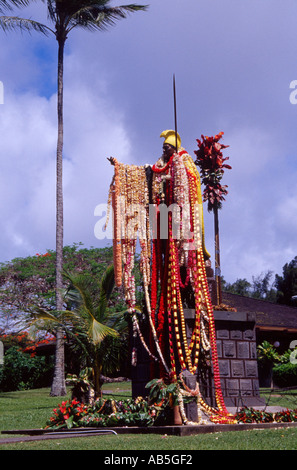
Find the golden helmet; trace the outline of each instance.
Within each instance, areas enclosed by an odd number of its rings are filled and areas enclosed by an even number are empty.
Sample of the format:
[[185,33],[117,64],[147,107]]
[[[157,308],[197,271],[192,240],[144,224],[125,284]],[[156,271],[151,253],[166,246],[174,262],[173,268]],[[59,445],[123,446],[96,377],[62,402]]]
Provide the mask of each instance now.
[[[178,133],[174,133],[176,132],[173,130],[164,130],[160,135],[160,137],[164,137],[164,143],[166,143],[171,145],[174,147],[176,147],[176,139],[177,141],[177,151],[179,147],[180,149],[181,143],[181,139]],[[176,138],[177,135],[177,140]]]

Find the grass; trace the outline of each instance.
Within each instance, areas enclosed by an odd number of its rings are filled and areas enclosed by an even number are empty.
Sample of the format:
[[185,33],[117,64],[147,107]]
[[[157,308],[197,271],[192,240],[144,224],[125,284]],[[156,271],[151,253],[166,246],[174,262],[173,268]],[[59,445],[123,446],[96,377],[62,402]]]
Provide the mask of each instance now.
[[291,409],[297,409],[297,389],[279,389],[281,390],[275,389],[261,389],[261,397],[265,398],[267,406],[280,406]]
[[226,432],[191,436],[183,436],[137,435],[103,435],[96,437],[90,437],[42,441],[1,445],[0,450],[78,450],[123,451],[128,451],[132,453],[134,451],[175,451],[220,450],[297,450],[297,430],[285,428],[276,430],[259,430]]
[[[119,451],[165,451],[226,450],[297,450],[297,428],[284,428],[279,429],[238,431],[204,434],[193,436],[172,436],[152,434],[148,435],[137,434],[117,435],[110,435],[104,434],[94,437],[90,437],[42,441],[5,444],[1,445],[0,450],[84,450]],[[71,397],[49,397],[49,389],[38,389],[25,391],[0,393],[0,431],[16,429],[43,428],[52,413],[52,409],[64,400]],[[131,387],[129,383],[104,384],[104,389],[112,392],[116,397],[131,396]],[[13,437],[10,435],[1,434],[0,439],[6,437]],[[278,406],[280,403],[280,397],[276,397]],[[281,406],[288,406],[285,402],[286,396]]]

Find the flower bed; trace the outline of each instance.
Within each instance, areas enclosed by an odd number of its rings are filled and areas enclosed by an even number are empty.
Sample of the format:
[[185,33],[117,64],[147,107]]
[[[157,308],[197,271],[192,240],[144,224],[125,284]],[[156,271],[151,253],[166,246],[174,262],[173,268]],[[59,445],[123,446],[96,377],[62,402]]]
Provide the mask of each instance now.
[[[143,427],[170,424],[168,418],[170,414],[171,408],[162,406],[162,404],[154,405],[150,405],[147,400],[140,397],[136,399],[127,399],[119,401],[101,398],[97,400],[91,405],[85,405],[75,400],[64,401],[57,408],[53,410],[53,415],[47,424],[46,429],[70,429],[76,427],[108,427],[131,426],[139,426]],[[274,413],[256,410],[252,408],[241,408],[234,416],[234,423],[284,423],[297,422],[297,409],[291,410],[288,409]]]
[[158,407],[148,405],[147,401],[141,398],[117,401],[110,399],[104,399],[100,398],[91,405],[86,405],[81,403],[74,399],[63,403],[53,410],[54,415],[52,416],[47,424],[46,428],[55,429],[79,427],[134,426],[149,426],[153,425],[157,417],[157,411]]

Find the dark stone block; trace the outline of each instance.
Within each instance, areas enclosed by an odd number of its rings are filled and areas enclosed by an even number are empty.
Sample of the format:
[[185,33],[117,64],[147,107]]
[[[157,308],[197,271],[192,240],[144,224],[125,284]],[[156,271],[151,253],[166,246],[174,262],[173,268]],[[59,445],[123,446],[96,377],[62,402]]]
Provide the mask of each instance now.
[[235,396],[239,396],[239,381],[236,379],[227,379],[226,382],[227,392],[227,396],[231,396],[229,397]]
[[232,377],[243,377],[244,375],[244,362],[242,361],[237,361],[233,360],[235,361],[231,361],[231,365]]
[[239,340],[243,339],[242,338],[242,331],[240,330],[231,330],[230,333],[230,339]]
[[240,379],[240,393],[242,397],[247,396],[252,396],[253,394],[253,389],[252,380],[244,379]]
[[243,339],[250,341],[255,340],[255,334],[254,330],[250,329],[248,329],[243,332]]
[[224,377],[228,377],[230,376],[230,372],[229,361],[227,360],[220,360],[219,362],[219,366],[220,376]]
[[224,341],[223,344],[223,356],[225,357],[232,358],[236,357],[236,351],[235,342],[233,341]]
[[229,331],[226,329],[218,329],[217,332],[216,337],[217,335],[217,339],[229,339]]
[[249,357],[249,344],[246,342],[238,342],[237,345],[237,352],[238,358],[243,359],[248,359]]
[[246,375],[248,377],[256,377],[258,376],[258,372],[257,361],[253,360],[255,361],[245,361]]
[[253,359],[257,359],[257,347],[256,342],[251,342],[250,345],[250,358]]

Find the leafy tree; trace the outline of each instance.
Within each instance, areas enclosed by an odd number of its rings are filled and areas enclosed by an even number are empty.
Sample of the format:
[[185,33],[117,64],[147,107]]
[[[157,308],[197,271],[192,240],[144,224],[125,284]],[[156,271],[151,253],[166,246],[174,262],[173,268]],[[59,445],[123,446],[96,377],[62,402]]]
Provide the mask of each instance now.
[[[49,250],[43,254],[36,253],[35,255],[24,258],[17,258],[5,263],[0,264],[0,294],[1,323],[5,323],[10,326],[9,330],[16,330],[15,321],[22,322],[26,316],[36,305],[42,308],[50,310],[55,310],[55,259],[56,255],[55,251]],[[87,272],[94,278],[100,278],[107,266],[112,263],[113,256],[112,247],[100,248],[84,248],[81,243],[63,247],[63,263],[67,271],[74,274]],[[123,308],[124,299],[122,290],[115,288],[112,299],[113,306],[119,304],[119,308]],[[65,278],[63,287],[67,287],[67,281]]]
[[233,283],[232,284],[224,282],[223,289],[227,292],[228,292],[244,296],[250,296],[250,291],[251,285],[245,278],[243,279],[238,279]]
[[297,306],[297,302],[296,299],[292,299],[292,297],[297,295],[297,255],[290,263],[286,263],[283,267],[283,276],[277,275],[276,274],[275,283],[277,291],[277,303],[284,304],[292,306]]
[[254,298],[263,299],[267,299],[268,294],[270,291],[270,283],[273,272],[269,270],[266,274],[262,274],[256,277],[252,277],[253,282],[252,289],[252,297]]
[[[93,31],[103,31],[120,19],[126,18],[128,13],[146,9],[146,6],[133,4],[114,7],[110,7],[110,0],[46,0],[48,17],[52,24],[52,27],[31,19],[21,18],[17,16],[0,16],[0,27],[5,31],[19,29],[23,31],[36,31],[46,35],[53,34],[58,44],[57,102],[58,126],[58,133],[56,159],[57,176],[56,187],[56,310],[63,310],[63,302],[60,294],[63,283],[62,277],[63,261],[63,181],[62,177],[63,161],[63,136],[64,132],[63,117],[63,94],[64,50],[66,41],[71,31],[77,27]],[[52,395],[66,395],[66,389],[64,375],[64,359],[63,332],[58,330],[57,335],[56,368],[55,375],[52,387]]]
[[267,271],[267,273],[262,274],[256,277],[254,275],[252,278],[252,284],[244,278],[243,279],[239,278],[233,283],[227,283],[224,279],[222,287],[224,291],[236,294],[253,298],[275,302],[276,300],[276,291],[271,284],[272,271]]

